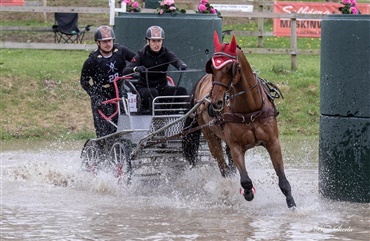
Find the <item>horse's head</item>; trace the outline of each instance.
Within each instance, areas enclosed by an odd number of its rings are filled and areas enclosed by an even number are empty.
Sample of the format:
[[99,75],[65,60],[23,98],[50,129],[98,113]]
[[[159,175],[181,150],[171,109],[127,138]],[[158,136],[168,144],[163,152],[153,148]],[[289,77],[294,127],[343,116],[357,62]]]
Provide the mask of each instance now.
[[240,51],[237,47],[236,41],[233,35],[231,43],[220,43],[217,33],[218,32],[214,32],[214,54],[212,58],[207,62],[206,67],[206,72],[212,74],[212,89],[210,94],[211,96],[211,104],[213,105],[214,109],[220,111],[229,99],[229,94],[232,89],[233,85],[235,85],[239,78],[239,66],[238,55]]

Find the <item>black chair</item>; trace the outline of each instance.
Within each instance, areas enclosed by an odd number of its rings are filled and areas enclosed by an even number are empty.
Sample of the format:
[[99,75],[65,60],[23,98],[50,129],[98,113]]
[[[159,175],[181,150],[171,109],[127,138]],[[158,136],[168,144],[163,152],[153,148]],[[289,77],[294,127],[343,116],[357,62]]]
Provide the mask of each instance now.
[[90,31],[90,26],[92,26],[93,25],[88,25],[82,30],[81,31],[78,27],[78,13],[55,13],[55,25],[52,26],[54,34],[54,39],[55,43],[67,43],[78,44],[82,43],[84,36],[87,31]]

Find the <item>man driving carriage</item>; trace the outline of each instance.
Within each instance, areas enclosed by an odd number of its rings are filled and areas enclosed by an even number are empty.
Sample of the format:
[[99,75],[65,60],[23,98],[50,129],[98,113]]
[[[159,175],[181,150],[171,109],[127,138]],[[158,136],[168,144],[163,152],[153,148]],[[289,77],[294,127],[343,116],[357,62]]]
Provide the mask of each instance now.
[[[108,26],[100,26],[95,33],[94,38],[98,48],[90,53],[82,68],[80,82],[83,89],[87,92],[91,99],[91,104],[94,121],[95,132],[97,137],[101,137],[116,132],[116,127],[105,120],[98,112],[99,108],[107,117],[116,111],[116,106],[111,104],[105,105],[101,102],[114,98],[116,93],[114,88],[113,81],[115,78],[121,76],[123,70],[126,65],[126,61],[130,61],[136,54],[125,46],[119,45],[114,43],[115,35],[113,30]],[[115,123],[117,123],[117,116],[111,120]],[[117,82],[118,86],[120,86],[121,82]]]
[[147,44],[140,50],[138,52],[123,70],[123,76],[132,73],[141,73],[136,87],[141,97],[141,110],[150,110],[152,106],[152,100],[158,96],[164,96],[187,95],[187,91],[184,87],[168,85],[167,78],[167,70],[170,64],[179,70],[185,70],[189,67],[170,50],[162,45],[165,38],[165,32],[160,26],[150,26],[146,32],[146,40]]

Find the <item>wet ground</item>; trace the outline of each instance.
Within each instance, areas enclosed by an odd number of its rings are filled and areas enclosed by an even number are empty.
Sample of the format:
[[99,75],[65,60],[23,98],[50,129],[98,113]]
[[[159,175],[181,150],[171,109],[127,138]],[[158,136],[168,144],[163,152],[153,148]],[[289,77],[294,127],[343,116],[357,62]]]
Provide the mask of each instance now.
[[[68,143],[17,142],[1,144],[1,240],[295,240],[370,240],[370,207],[368,203],[353,203],[332,201],[321,197],[318,191],[318,141],[314,138],[295,139],[285,138],[282,143],[286,172],[298,207],[294,210],[288,209],[283,195],[278,188],[277,179],[267,154],[261,147],[248,152],[246,159],[248,170],[256,188],[255,200],[248,202],[239,194],[239,177],[223,179],[213,161],[191,170],[185,166],[184,170],[177,169],[170,163],[166,163],[158,169],[163,174],[148,177],[134,176],[130,186],[119,184],[112,175],[105,173],[94,176],[82,171],[80,167],[80,153],[83,143],[76,142]],[[154,171],[148,167],[142,171]]]

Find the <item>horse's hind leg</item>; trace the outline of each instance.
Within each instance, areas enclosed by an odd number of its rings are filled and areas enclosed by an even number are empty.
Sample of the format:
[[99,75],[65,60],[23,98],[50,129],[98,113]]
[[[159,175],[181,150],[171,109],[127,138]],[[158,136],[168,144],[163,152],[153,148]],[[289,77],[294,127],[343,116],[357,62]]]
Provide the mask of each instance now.
[[224,153],[223,151],[221,139],[219,138],[208,129],[204,128],[203,131],[204,136],[207,141],[209,149],[211,153],[211,154],[216,160],[222,176],[224,177],[228,177],[230,173],[230,169],[226,162],[224,158]]
[[228,165],[230,169],[230,174],[235,174],[236,172],[236,167],[234,163],[233,158],[232,158],[229,146],[226,143],[226,146],[225,151],[228,158]]
[[[194,167],[196,164],[198,158],[198,154],[200,137],[201,132],[199,131],[194,132],[186,135],[182,140],[182,144],[184,156],[186,160],[190,163],[190,165]],[[194,128],[198,126],[198,123],[192,118],[187,118],[184,124],[185,128]]]
[[290,184],[285,175],[283,162],[280,143],[278,139],[274,140],[276,141],[266,144],[265,146],[269,154],[274,168],[277,175],[279,179],[279,186],[281,190],[286,197],[287,206],[290,208],[296,206],[294,199],[291,194],[291,188]]

